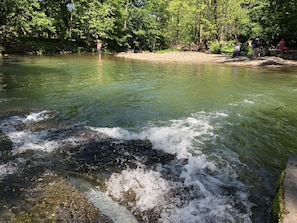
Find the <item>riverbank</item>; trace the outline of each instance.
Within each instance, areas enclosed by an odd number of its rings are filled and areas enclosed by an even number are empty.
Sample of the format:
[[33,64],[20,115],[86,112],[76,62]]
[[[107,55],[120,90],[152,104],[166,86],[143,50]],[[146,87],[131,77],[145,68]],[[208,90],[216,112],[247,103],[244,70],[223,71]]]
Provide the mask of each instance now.
[[280,57],[274,56],[266,56],[259,59],[252,59],[246,56],[242,56],[235,58],[231,58],[233,57],[227,55],[213,54],[198,52],[169,52],[165,53],[120,53],[115,56],[130,59],[134,59],[141,60],[159,62],[178,62],[203,63],[211,63],[231,65],[242,66],[270,67],[297,67],[297,61],[293,60],[287,60]]

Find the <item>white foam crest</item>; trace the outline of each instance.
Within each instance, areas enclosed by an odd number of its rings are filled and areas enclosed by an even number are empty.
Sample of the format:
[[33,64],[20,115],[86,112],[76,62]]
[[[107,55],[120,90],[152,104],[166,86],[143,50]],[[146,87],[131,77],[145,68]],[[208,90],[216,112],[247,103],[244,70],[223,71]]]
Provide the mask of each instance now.
[[244,99],[244,103],[249,104],[255,104],[255,102],[247,99]]
[[20,146],[24,144],[35,142],[42,140],[40,139],[48,135],[48,130],[45,130],[38,132],[35,133],[28,130],[23,130],[25,131],[14,131],[7,133],[7,135],[11,141],[15,144],[19,145]]
[[34,132],[28,127],[21,125],[35,122],[39,122],[51,118],[51,113],[48,111],[43,111],[39,112],[33,112],[26,116],[13,116],[0,122],[0,127],[3,133],[5,133],[10,140],[13,144],[14,150],[13,149],[14,154],[28,150],[40,150],[46,152],[52,152],[58,146],[58,142],[52,141],[44,140],[49,134],[49,130],[42,130]]
[[[222,112],[211,113],[199,112],[188,118],[161,123],[154,123],[148,126],[137,133],[132,133],[124,129],[118,128],[95,128],[94,130],[101,132],[111,137],[122,139],[149,139],[153,144],[154,149],[158,149],[176,155],[178,159],[183,159],[183,166],[181,166],[180,181],[174,182],[164,180],[160,173],[156,177],[152,177],[143,170],[137,169],[138,173],[131,170],[126,170],[119,174],[113,174],[108,183],[108,192],[117,199],[124,202],[127,195],[135,187],[137,191],[136,199],[144,200],[148,203],[154,203],[155,196],[151,200],[141,197],[138,193],[152,196],[151,194],[144,191],[147,187],[151,188],[155,183],[158,187],[160,182],[165,182],[163,185],[170,189],[164,191],[162,187],[157,189],[161,194],[156,193],[161,202],[156,206],[137,203],[134,208],[132,202],[128,204],[132,210],[136,209],[142,211],[147,210],[146,207],[155,208],[161,212],[161,217],[158,222],[182,222],[186,223],[197,222],[251,222],[251,208],[253,205],[248,200],[248,191],[246,186],[238,180],[238,177],[234,169],[226,162],[217,163],[202,153],[202,149],[206,142],[216,136],[212,130],[222,127],[222,119],[229,116]],[[166,196],[172,188],[172,192],[180,189],[182,196],[178,195],[172,197]]]
[[[154,149],[161,150],[167,153],[176,154],[178,159],[188,158],[191,157],[192,153],[199,153],[199,150],[192,151],[194,150],[192,144],[194,143],[202,145],[203,141],[214,136],[212,132],[213,128],[209,123],[208,117],[202,119],[198,116],[199,117],[191,117],[183,119],[177,120],[172,120],[166,123],[166,126],[156,126],[152,125],[145,128],[139,133],[133,133],[126,130],[118,127],[114,128],[90,128],[96,131],[98,131],[110,137],[129,140],[130,139],[149,139],[152,143]],[[216,114],[219,115],[224,115],[222,114]]]
[[166,204],[165,197],[170,190],[170,186],[168,182],[162,178],[160,173],[152,170],[145,170],[138,168],[139,169],[129,170],[131,169],[124,170],[120,173],[115,173],[111,176],[107,182],[107,193],[112,196],[116,199],[120,201],[125,201],[129,193],[132,197],[129,204],[134,211],[139,210],[142,212],[153,209],[157,207],[163,206]]
[[8,138],[13,142],[14,146],[14,151],[13,149],[14,154],[18,153],[19,152],[23,152],[27,150],[38,150],[46,152],[51,152],[57,148],[58,148],[58,142],[57,142],[53,140],[49,141],[43,139],[47,136],[48,136],[49,132],[48,130],[44,130],[37,132],[33,132],[26,130],[24,131],[15,131],[7,133]]
[[16,173],[18,169],[16,166],[10,163],[5,163],[7,164],[0,165],[0,180],[4,178],[5,176]]
[[225,203],[223,199],[218,198],[210,203],[212,204],[215,202],[217,203],[214,205],[210,205],[207,200],[197,199],[190,201],[188,205],[184,207],[175,209],[171,209],[170,211],[162,213],[159,222],[166,223],[170,223],[174,222],[181,223],[209,222],[231,222],[235,223],[238,222],[247,223],[251,223],[252,221],[249,214],[240,213],[231,206]]
[[39,112],[33,112],[28,115],[24,118],[24,122],[38,122],[52,118],[51,117],[50,112],[46,110]]
[[191,157],[191,152],[193,141],[199,144],[203,144],[203,139],[206,134],[213,128],[206,123],[202,123],[193,118],[189,118],[185,120],[177,120],[171,121],[170,126],[156,127],[152,127],[146,130],[141,133],[142,138],[148,138],[152,143],[155,149],[161,150],[167,153],[176,154],[178,159],[187,158]]
[[107,136],[110,137],[120,139],[125,139],[130,140],[128,139],[133,139],[137,138],[138,134],[132,133],[127,130],[124,129],[119,127],[110,128],[102,127],[104,128],[96,127],[90,127],[91,130],[96,131],[102,133]]
[[40,112],[33,112],[28,115],[23,117],[23,116],[16,115],[18,116],[12,116],[9,118],[1,121],[0,123],[0,127],[3,132],[7,133],[11,132],[16,131],[17,127],[21,125],[22,124],[26,124],[32,122],[39,122],[45,120],[50,119],[52,115],[49,111],[42,111]]
[[14,149],[14,154],[19,153],[26,152],[24,151],[30,150],[41,151],[49,153],[57,149],[59,146],[58,142],[54,141],[41,141],[43,142],[33,143],[27,143],[21,146],[17,149]]
[[75,136],[71,136],[67,138],[66,138],[62,140],[61,139],[61,144],[59,145],[63,146],[67,146],[66,145],[70,147],[74,147],[80,145],[85,142],[87,142],[90,140],[86,137],[80,136],[73,137]]
[[242,100],[244,101],[238,102],[233,102],[228,104],[231,106],[239,106],[248,104],[252,105],[250,104],[255,104],[255,102],[247,99]]
[[[251,217],[250,209],[252,205],[248,200],[248,195],[243,184],[236,178],[238,178],[235,172],[230,167],[223,170],[218,168],[215,163],[208,161],[206,155],[202,155],[198,156],[194,156],[188,159],[188,163],[184,166],[180,178],[184,179],[183,185],[192,189],[195,196],[190,200],[188,204],[183,207],[174,207],[165,211],[161,214],[160,222],[209,222],[209,220],[212,222],[251,222]],[[236,202],[239,202],[241,206],[245,206],[246,213],[241,213],[236,207]],[[235,191],[231,194],[226,193],[226,188],[230,188],[230,191]],[[221,174],[226,171],[228,173]]]

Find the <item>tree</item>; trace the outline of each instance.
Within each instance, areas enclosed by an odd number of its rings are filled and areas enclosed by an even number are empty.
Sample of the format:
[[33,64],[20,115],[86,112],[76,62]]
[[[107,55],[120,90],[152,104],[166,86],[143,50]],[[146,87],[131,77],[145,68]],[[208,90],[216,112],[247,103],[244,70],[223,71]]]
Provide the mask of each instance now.
[[43,12],[50,18],[51,18],[53,22],[52,22],[55,28],[54,32],[48,32],[50,38],[52,34],[56,38],[67,39],[69,36],[70,25],[70,21],[71,13],[68,6],[72,4],[72,0],[58,0],[60,1],[54,0],[40,0],[40,5]]
[[282,38],[285,38],[293,43],[296,40],[297,32],[296,28],[297,24],[297,2],[293,0],[285,0],[281,1],[271,0],[266,0],[266,8],[262,7],[263,11],[264,19],[259,22],[264,27],[268,27],[264,31],[264,33],[268,33],[271,37],[277,41]]
[[0,26],[1,24],[0,32],[2,33],[3,39],[2,41],[6,41],[8,37],[9,38],[17,37],[22,36],[39,36],[49,31],[54,31],[55,29],[53,25],[53,20],[45,15],[42,11],[38,2],[34,0],[5,0],[0,2],[1,14],[1,19]]
[[130,1],[128,0],[125,5],[125,13],[124,28],[129,46],[135,50],[150,50],[152,51],[163,46],[164,46],[164,40],[162,30],[164,30],[164,23],[166,14],[164,13],[166,8],[167,0],[156,1],[158,0],[146,1]]
[[81,0],[73,0],[73,12],[72,31],[75,38],[83,39],[90,45],[92,45],[94,41],[98,38],[105,39],[110,39],[110,36],[108,35],[115,27],[114,7],[110,3],[106,2],[95,1]]
[[297,24],[297,2],[293,0],[212,0],[0,0],[0,33],[1,42],[4,43],[13,38],[26,37],[41,37],[62,40],[63,44],[68,42],[77,43],[94,48],[94,43],[97,38],[103,39],[104,49],[125,50],[129,48],[136,49],[151,50],[162,49],[179,43],[184,44],[194,43],[202,45],[209,41],[215,41],[222,42],[237,39],[244,41],[250,38],[259,37],[269,40],[284,38],[292,42],[297,37],[297,32],[295,28]]

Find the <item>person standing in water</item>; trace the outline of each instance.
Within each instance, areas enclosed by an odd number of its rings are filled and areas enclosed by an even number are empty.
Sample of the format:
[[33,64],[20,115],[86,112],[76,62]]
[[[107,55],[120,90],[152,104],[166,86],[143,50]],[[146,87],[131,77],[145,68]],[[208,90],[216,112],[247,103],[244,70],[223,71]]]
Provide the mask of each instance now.
[[102,46],[102,44],[101,40],[97,40],[97,48],[98,62],[101,62]]
[[97,53],[98,55],[102,53],[102,44],[101,40],[97,40]]

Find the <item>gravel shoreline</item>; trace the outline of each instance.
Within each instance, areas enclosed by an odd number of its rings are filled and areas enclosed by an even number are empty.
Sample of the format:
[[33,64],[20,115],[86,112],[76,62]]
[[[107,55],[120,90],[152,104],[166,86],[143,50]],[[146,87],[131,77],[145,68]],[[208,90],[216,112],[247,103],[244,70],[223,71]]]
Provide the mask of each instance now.
[[242,56],[236,58],[232,58],[231,56],[222,55],[218,54],[211,54],[199,52],[179,52],[157,53],[152,53],[148,52],[140,53],[133,53],[127,52],[129,53],[120,53],[115,56],[128,59],[145,60],[145,61],[162,62],[172,62],[176,63],[178,62],[201,63],[224,64],[228,65],[237,66],[275,67],[297,67],[297,61],[291,60],[286,60],[279,57],[273,56],[266,56],[259,59],[251,59],[250,57]]

